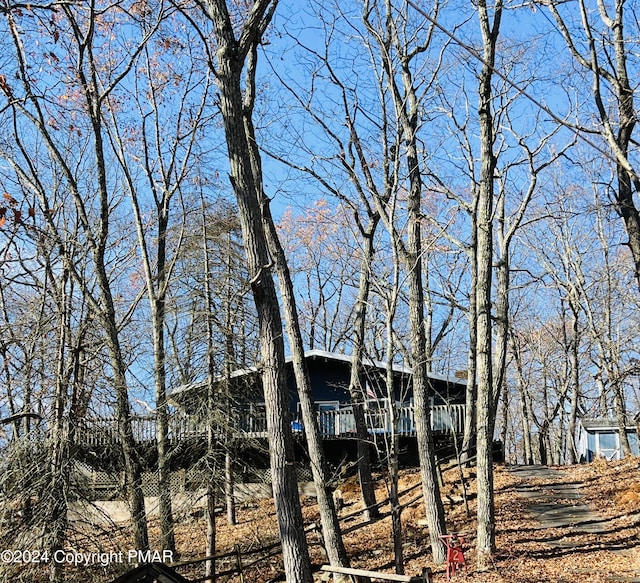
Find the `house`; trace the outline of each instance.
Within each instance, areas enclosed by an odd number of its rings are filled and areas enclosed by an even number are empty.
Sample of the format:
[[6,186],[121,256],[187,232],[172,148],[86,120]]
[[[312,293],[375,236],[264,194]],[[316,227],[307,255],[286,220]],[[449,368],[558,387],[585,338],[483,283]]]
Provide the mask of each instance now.
[[[323,438],[328,439],[352,436],[355,430],[349,387],[351,364],[351,356],[319,350],[311,350],[304,354],[309,373],[313,397]],[[371,434],[389,433],[388,414],[391,405],[397,408],[399,420],[397,430],[401,435],[415,435],[411,368],[398,364],[392,365],[393,383],[393,395],[389,394],[386,382],[386,364],[377,361],[364,360],[360,380]],[[431,412],[432,428],[434,432],[460,434],[464,427],[466,381],[430,372],[429,401]],[[227,380],[233,384],[235,394],[244,395],[234,406],[238,429],[255,437],[266,432],[266,419],[264,411],[264,400],[257,369],[249,368],[233,372]],[[189,415],[196,416],[204,407],[206,387],[202,382],[178,388],[168,396],[171,402]],[[293,370],[292,359],[288,358],[286,362],[293,430],[302,431],[299,400]]]
[[[222,383],[230,383],[233,403],[218,399],[212,416],[207,410],[207,383],[201,382],[180,387],[169,394],[172,411],[168,420],[168,436],[172,450],[182,452],[172,457],[177,469],[187,469],[193,460],[201,459],[211,436],[222,446],[230,440],[245,451],[244,458],[248,459],[257,451],[256,457],[262,461],[267,431],[265,406],[259,373],[255,367],[233,371],[227,379],[217,379],[216,391],[220,391]],[[338,462],[344,457],[351,459],[356,455],[355,422],[349,389],[351,356],[317,350],[305,353],[321,434],[331,461]],[[411,461],[417,454],[417,447],[411,370],[400,364],[393,365],[393,394],[389,395],[386,386],[386,368],[384,363],[365,360],[362,367],[361,382],[364,394],[365,416],[372,441],[384,442],[393,429],[390,412],[395,408],[397,423],[395,429],[400,438],[400,446]],[[444,455],[451,455],[454,437],[460,436],[464,431],[466,382],[434,373],[429,375],[429,400],[432,430],[436,449]],[[116,418],[86,417],[74,432],[78,459],[100,470],[111,470],[105,464],[113,458],[120,440]],[[149,468],[153,467],[156,457],[157,422],[154,414],[132,415],[131,421],[133,434],[139,454]],[[302,458],[305,450],[304,430],[291,358],[286,362],[290,399],[292,429]]]
[[[578,456],[581,461],[590,462],[598,458],[604,458],[608,460],[618,460],[624,457],[622,449],[618,421],[614,418],[584,418],[579,420],[578,431]],[[640,421],[640,412],[633,423],[631,419],[627,420],[626,431],[627,437],[633,453],[636,457],[640,454],[638,440],[638,425]]]
[[[226,379],[217,379],[215,389],[218,396],[222,395],[223,383],[229,383],[233,402],[218,398],[212,413],[207,410],[207,382],[199,382],[178,388],[169,394],[171,409],[168,422],[171,472],[175,472],[176,488],[195,489],[203,482],[200,463],[212,446],[219,452],[227,451],[232,443],[237,472],[243,482],[268,482],[268,468],[266,411],[259,372],[255,367],[233,371]],[[312,349],[305,355],[312,387],[312,391],[327,461],[336,468],[357,458],[357,441],[354,415],[349,390],[351,356]],[[398,363],[392,367],[393,387],[390,395],[387,390],[387,370],[384,363],[364,360],[361,375],[366,422],[371,441],[376,443],[375,451],[384,456],[389,435],[396,430],[402,463],[416,465],[418,458],[411,370]],[[74,455],[77,462],[74,478],[79,486],[101,497],[116,497],[122,486],[122,463],[120,455],[118,423],[115,417],[84,417],[74,430]],[[428,392],[434,447],[438,456],[448,457],[455,452],[454,444],[464,431],[466,383],[459,379],[430,373]],[[157,494],[157,418],[152,413],[130,417],[137,455],[148,481],[144,491],[150,496]],[[295,453],[301,480],[306,479],[308,466],[306,441],[291,358],[287,359],[286,367]]]

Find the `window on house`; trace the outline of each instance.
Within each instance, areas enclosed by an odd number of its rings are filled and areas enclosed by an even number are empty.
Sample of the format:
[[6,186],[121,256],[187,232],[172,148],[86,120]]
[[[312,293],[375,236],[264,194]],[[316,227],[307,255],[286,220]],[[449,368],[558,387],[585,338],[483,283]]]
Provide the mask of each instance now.
[[587,456],[587,461],[592,462],[597,455],[596,449],[596,436],[592,433],[588,433],[587,438],[587,445],[588,449]]
[[389,429],[389,423],[390,403],[389,399],[386,398],[382,399],[369,399],[365,401],[366,416],[367,424],[369,431],[376,433],[387,432]]
[[619,437],[617,433],[613,432],[603,432],[599,434],[599,444],[598,452],[599,456],[603,457],[609,460],[619,459]]
[[340,404],[339,401],[315,401],[315,407],[318,412],[319,425],[321,433],[325,436],[331,436],[339,434],[339,428],[337,425],[337,413],[340,408]]

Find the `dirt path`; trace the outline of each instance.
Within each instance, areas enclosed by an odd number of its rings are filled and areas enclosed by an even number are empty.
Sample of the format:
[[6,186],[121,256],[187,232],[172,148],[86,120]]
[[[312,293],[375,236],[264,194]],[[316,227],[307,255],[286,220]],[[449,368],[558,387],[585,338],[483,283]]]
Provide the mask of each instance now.
[[[640,582],[640,571],[626,569],[616,574],[612,566],[618,563],[620,567],[630,558],[637,555],[636,547],[638,542],[634,536],[630,541],[615,520],[606,516],[585,502],[583,484],[574,477],[570,471],[550,468],[543,466],[517,466],[509,470],[520,481],[514,488],[521,500],[524,512],[534,521],[526,534],[520,539],[521,547],[530,557],[534,556],[545,562],[561,559],[567,579],[575,581]],[[612,560],[604,561],[603,554],[609,555]],[[532,553],[526,552],[530,548]]]
[[516,492],[528,501],[527,508],[528,512],[540,525],[540,529],[553,529],[558,528],[569,529],[569,534],[589,533],[594,534],[600,534],[611,528],[611,522],[588,505],[582,502],[583,496],[580,483],[575,481],[568,481],[565,473],[543,466],[518,466],[511,469],[513,474],[524,480],[536,480],[532,482],[526,482],[516,487]]

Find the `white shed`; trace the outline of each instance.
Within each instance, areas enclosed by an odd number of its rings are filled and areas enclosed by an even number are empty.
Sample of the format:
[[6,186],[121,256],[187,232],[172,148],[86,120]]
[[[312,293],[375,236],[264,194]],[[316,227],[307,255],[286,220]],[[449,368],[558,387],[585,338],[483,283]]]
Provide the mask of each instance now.
[[[578,456],[581,461],[590,462],[597,458],[604,458],[608,460],[618,460],[624,457],[621,446],[620,433],[617,420],[613,418],[584,418],[579,421]],[[626,428],[627,437],[633,454],[639,456],[638,432],[637,424],[628,421]]]

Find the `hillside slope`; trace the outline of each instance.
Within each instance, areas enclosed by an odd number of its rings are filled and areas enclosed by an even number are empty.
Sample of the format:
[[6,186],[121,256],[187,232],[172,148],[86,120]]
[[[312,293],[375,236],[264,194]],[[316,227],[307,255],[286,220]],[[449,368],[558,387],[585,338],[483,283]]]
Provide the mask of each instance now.
[[[554,472],[514,471],[500,465],[495,470],[497,551],[493,569],[481,573],[475,571],[474,535],[475,491],[474,470],[464,470],[464,488],[459,470],[452,468],[444,472],[443,494],[447,502],[448,531],[465,533],[467,566],[453,579],[477,583],[605,582],[640,581],[640,458],[618,462],[598,461],[588,465],[554,468]],[[218,515],[216,536],[219,560],[216,566],[220,582],[235,583],[242,580],[236,573],[240,564],[246,582],[263,583],[283,580],[277,527],[272,500],[265,499],[241,504],[238,509],[238,525],[227,526],[223,512]],[[340,486],[343,505],[340,513],[345,542],[354,568],[393,572],[393,543],[389,516],[368,525],[362,522],[357,485],[353,478]],[[412,576],[428,566],[434,570],[436,582],[446,580],[443,565],[434,565],[431,561],[417,470],[404,470],[401,479],[405,572]],[[206,530],[202,509],[192,506],[182,513],[177,512],[176,536],[180,563],[176,570],[195,581],[202,580]],[[70,532],[69,548],[99,552],[114,552],[132,548],[129,530],[125,523],[97,530],[95,525]],[[588,505],[591,512],[587,524],[569,523],[558,526],[540,523],[540,508],[550,510],[550,492],[557,498],[559,492],[570,492],[560,501],[564,506]],[[113,561],[107,564],[65,569],[68,583],[105,583],[133,566]],[[327,561],[320,543],[317,508],[313,496],[303,496],[302,501],[313,564],[318,567]],[[33,583],[47,580],[46,565],[5,565],[0,568],[0,581]],[[159,548],[159,529],[151,522],[151,548]],[[386,500],[386,488],[383,476],[379,476],[378,500]],[[382,514],[389,512],[389,506],[381,505]],[[469,512],[467,516],[464,500],[466,495]]]

